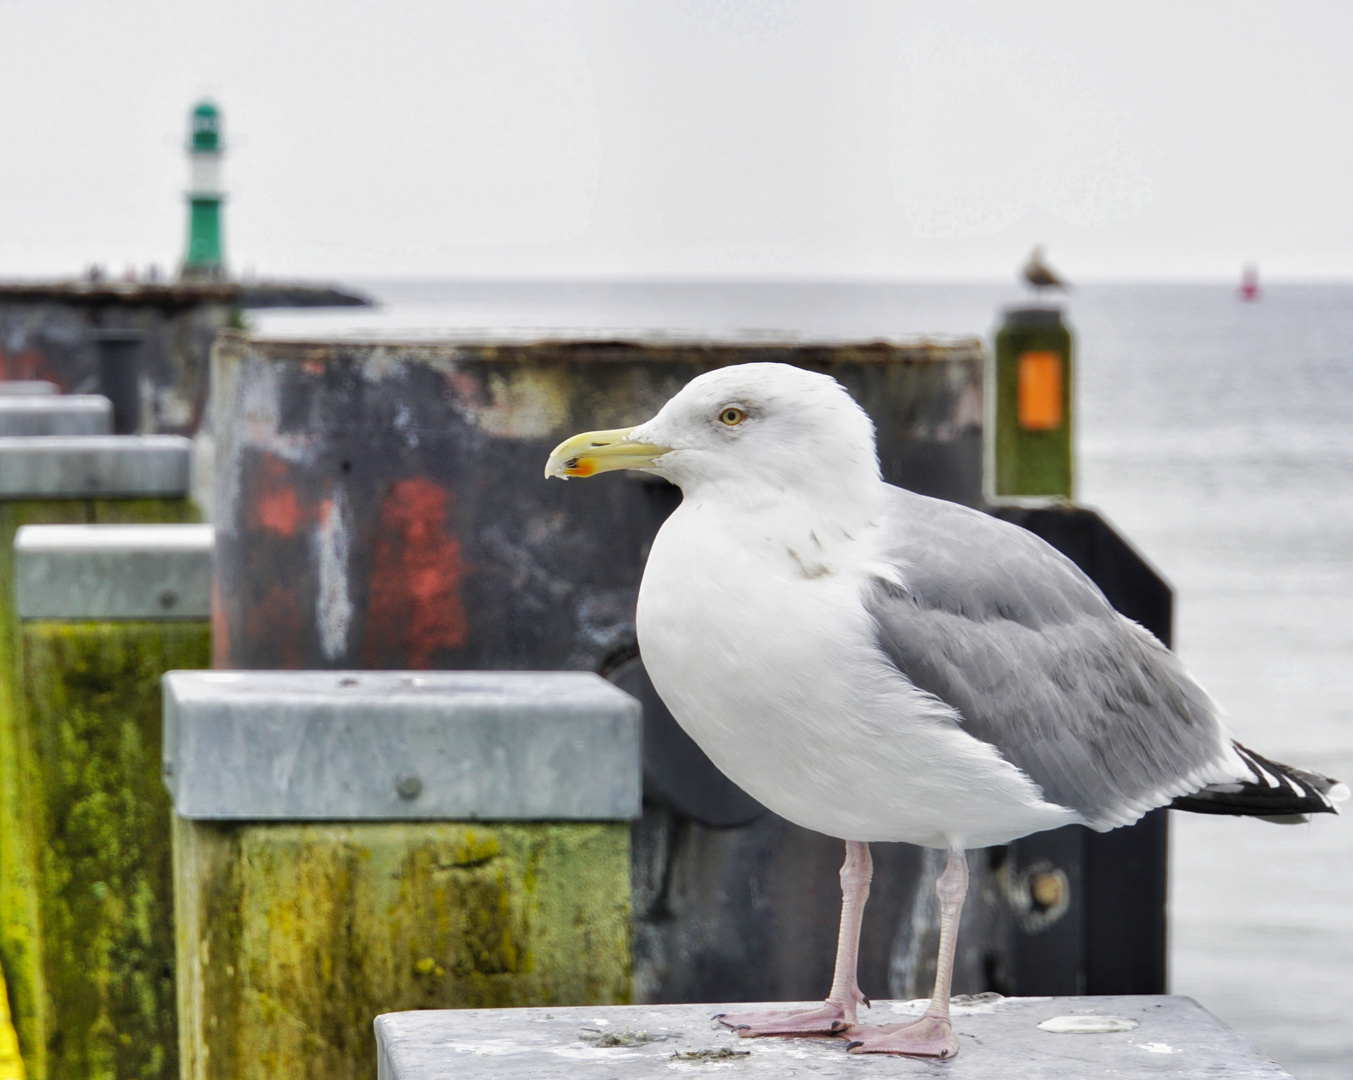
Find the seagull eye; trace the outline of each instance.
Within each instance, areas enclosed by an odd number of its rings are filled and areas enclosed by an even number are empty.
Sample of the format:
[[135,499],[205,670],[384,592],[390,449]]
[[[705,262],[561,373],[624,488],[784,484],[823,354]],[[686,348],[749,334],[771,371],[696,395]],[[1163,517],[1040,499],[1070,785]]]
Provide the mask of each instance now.
[[736,426],[742,423],[746,418],[746,412],[742,409],[735,407],[727,407],[720,412],[719,416],[719,420],[727,426]]

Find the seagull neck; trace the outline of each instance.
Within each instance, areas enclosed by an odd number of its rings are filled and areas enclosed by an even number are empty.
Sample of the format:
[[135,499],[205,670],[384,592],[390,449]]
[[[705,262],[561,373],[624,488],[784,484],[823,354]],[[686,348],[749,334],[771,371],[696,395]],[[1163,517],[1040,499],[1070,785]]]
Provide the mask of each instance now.
[[800,484],[790,488],[771,482],[752,482],[740,477],[737,481],[707,483],[685,492],[683,501],[694,511],[716,513],[727,521],[743,521],[768,537],[797,541],[801,535],[813,534],[816,542],[827,543],[831,540],[852,540],[859,537],[878,521],[885,500],[887,487],[881,480],[870,478],[865,482],[846,481],[810,487]]

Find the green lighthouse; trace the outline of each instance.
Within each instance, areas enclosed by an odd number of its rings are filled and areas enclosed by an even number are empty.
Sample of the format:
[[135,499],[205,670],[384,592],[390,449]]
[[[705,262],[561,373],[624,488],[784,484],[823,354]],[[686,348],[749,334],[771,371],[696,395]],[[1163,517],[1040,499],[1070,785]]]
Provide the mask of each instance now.
[[188,243],[182,270],[183,277],[217,279],[224,277],[221,231],[221,206],[224,196],[221,186],[220,167],[223,148],[220,136],[220,112],[212,102],[204,100],[195,105],[190,118],[190,136],[188,146],[191,168],[188,196],[190,211]]

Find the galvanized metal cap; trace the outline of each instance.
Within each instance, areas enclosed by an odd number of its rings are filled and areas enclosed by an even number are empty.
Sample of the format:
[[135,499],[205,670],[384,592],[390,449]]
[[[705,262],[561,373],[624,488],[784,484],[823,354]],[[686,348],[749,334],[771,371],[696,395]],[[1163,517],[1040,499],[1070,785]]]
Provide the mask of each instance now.
[[157,525],[61,525],[20,527],[15,537],[15,599],[18,616],[24,619],[136,620],[204,619],[209,618],[214,530],[211,525],[189,524]]
[[191,441],[181,436],[146,435],[106,436],[46,436],[0,437],[0,498],[73,498],[149,496],[184,497],[189,493]]
[[53,395],[60,393],[60,389],[56,383],[44,380],[0,380],[0,396],[20,396]]
[[0,396],[0,437],[21,436],[59,436],[106,435],[112,432],[112,405],[109,399],[100,395],[80,395],[60,396],[48,394],[27,396]]
[[277,672],[176,671],[164,676],[164,778],[180,817],[202,820],[624,820],[639,816],[641,805],[641,720],[639,703],[595,674],[580,672]]

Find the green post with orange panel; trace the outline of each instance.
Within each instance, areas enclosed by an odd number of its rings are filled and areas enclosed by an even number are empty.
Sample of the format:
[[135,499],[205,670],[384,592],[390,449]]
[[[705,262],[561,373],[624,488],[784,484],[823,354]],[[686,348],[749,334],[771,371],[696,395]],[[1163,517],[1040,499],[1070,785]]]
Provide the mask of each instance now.
[[995,497],[1042,496],[1072,498],[1074,489],[1073,452],[1073,338],[1060,310],[1049,306],[1008,309],[995,338],[991,447],[993,456],[988,472]]

